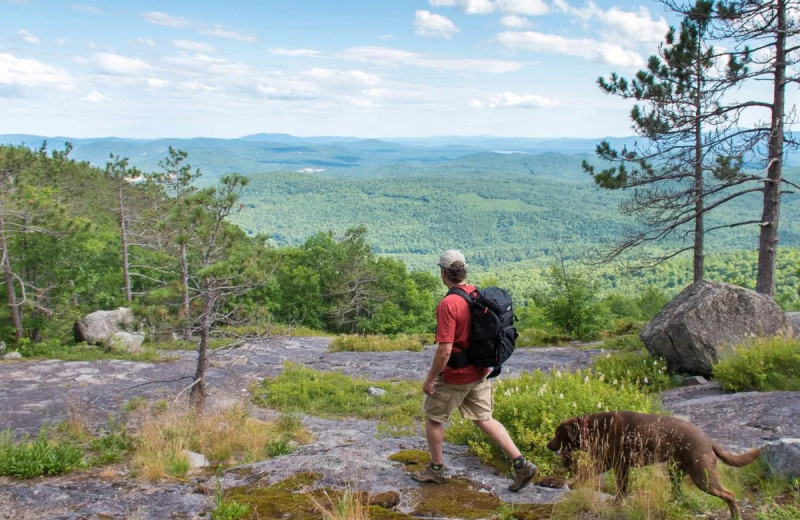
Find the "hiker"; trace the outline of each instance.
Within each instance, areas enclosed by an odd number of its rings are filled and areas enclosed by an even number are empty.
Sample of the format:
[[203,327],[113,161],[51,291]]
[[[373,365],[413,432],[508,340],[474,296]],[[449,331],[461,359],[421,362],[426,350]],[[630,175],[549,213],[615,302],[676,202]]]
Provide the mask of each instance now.
[[[470,343],[471,319],[469,304],[463,297],[449,293],[438,305],[436,311],[437,324],[435,339],[438,344],[431,366],[423,385],[424,398],[423,411],[425,418],[425,429],[431,461],[425,470],[411,474],[416,482],[441,484],[447,481],[444,472],[443,447],[445,424],[454,410],[458,409],[463,418],[471,420],[494,442],[511,457],[514,470],[514,480],[508,489],[515,492],[526,486],[538,474],[538,467],[523,456],[502,424],[492,417],[493,407],[493,385],[487,378],[491,368],[468,364],[460,368],[448,366],[451,354],[468,348]],[[476,290],[473,285],[466,283],[467,265],[464,255],[459,250],[447,250],[440,256],[439,265],[442,282],[450,289],[456,287],[470,293]]]

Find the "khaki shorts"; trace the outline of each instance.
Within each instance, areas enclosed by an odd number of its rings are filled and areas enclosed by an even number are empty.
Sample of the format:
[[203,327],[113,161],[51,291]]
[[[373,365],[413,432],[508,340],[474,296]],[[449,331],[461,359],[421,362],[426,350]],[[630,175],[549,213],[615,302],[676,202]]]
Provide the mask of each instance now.
[[431,395],[426,395],[422,407],[423,413],[425,417],[437,422],[446,423],[449,419],[454,410],[458,409],[462,417],[469,420],[477,420],[482,421],[491,419],[493,410],[493,387],[491,382],[485,377],[473,383],[458,385],[446,384],[440,375],[434,382],[435,392]]

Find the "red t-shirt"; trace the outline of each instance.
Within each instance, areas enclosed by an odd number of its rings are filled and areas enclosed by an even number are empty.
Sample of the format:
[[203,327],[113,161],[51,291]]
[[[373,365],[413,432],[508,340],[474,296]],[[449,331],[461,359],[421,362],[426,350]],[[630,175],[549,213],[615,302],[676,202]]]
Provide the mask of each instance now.
[[[468,348],[471,330],[471,317],[468,303],[460,296],[456,294],[451,294],[444,297],[436,309],[437,324],[435,339],[437,343],[453,343],[453,353]],[[452,384],[468,384],[476,381],[483,377],[489,372],[489,368],[476,366],[471,364],[458,369],[447,366],[443,370],[442,375],[445,383]],[[459,287],[470,293],[475,290],[474,285],[466,284]]]

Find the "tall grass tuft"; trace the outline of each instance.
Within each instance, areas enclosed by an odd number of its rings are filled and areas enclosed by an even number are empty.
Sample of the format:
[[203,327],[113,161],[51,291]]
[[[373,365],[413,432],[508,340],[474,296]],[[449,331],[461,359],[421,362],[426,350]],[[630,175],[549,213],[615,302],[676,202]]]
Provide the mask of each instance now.
[[[199,413],[189,407],[175,406],[155,414],[147,411],[135,419],[136,448],[132,460],[136,473],[145,480],[157,480],[165,476],[181,476],[189,470],[184,450],[202,453],[212,464],[231,465],[265,459],[272,455],[287,453],[296,445],[310,440],[298,419],[287,419],[270,422],[262,422],[250,416],[242,404],[228,407]],[[281,442],[285,446],[278,454],[274,450],[275,442]]]

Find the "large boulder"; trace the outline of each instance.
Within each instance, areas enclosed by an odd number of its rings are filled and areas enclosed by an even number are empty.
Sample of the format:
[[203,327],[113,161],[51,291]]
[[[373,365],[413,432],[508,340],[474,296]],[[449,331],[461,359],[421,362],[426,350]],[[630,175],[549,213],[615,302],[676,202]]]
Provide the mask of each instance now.
[[136,320],[131,309],[121,307],[111,311],[97,311],[85,316],[75,324],[74,333],[76,342],[85,342],[91,345],[96,345],[108,348],[113,346],[120,347],[128,351],[138,352],[145,336],[137,330]]
[[732,284],[701,281],[691,285],[662,309],[659,314],[642,328],[640,337],[650,353],[664,358],[670,372],[710,376],[713,365],[718,362],[721,350],[756,336],[792,336],[792,327],[783,311],[771,297]]

